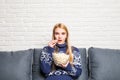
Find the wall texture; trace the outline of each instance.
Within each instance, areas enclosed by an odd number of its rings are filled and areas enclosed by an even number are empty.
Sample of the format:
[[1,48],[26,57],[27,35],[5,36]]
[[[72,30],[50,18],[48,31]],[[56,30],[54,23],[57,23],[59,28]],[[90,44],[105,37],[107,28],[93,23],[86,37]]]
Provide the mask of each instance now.
[[52,29],[55,24],[59,22],[63,23],[67,25],[69,30],[70,30],[70,38],[72,45],[76,46],[77,47],[83,47],[88,48],[92,46],[94,47],[115,48],[120,48],[120,0],[0,0],[0,50],[16,50],[34,48],[41,48],[46,45],[47,45],[48,41],[51,40]]

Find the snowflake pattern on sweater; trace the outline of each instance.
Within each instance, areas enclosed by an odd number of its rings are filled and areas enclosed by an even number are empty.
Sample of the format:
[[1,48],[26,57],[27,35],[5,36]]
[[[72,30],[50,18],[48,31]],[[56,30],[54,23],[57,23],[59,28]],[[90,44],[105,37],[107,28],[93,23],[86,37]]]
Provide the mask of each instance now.
[[[81,58],[80,53],[78,49],[79,48],[73,47],[73,48],[72,52],[74,56],[73,65],[72,67],[69,62],[69,64],[68,64],[66,68],[61,68],[63,67],[56,66],[56,70],[54,71],[52,71],[52,63],[53,61],[52,54],[54,50],[55,49],[48,46],[47,46],[43,48],[41,53],[40,60],[40,67],[42,71],[46,76],[47,74],[47,80],[52,80],[48,78],[52,76],[54,77],[55,76],[60,76],[58,77],[65,75],[63,76],[67,75],[65,76],[72,78],[70,80],[78,78],[81,74],[82,70],[81,63]],[[58,44],[56,45],[59,49],[58,53],[59,52],[64,52],[65,54],[66,50],[66,46],[67,48],[66,44],[67,43],[63,44]],[[54,79],[53,77],[52,79]]]

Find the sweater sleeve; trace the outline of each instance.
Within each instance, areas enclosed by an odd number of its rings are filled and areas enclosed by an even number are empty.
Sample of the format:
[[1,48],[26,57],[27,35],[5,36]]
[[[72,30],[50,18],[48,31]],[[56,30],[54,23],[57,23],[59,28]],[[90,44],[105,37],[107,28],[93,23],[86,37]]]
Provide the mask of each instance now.
[[41,70],[45,75],[49,74],[52,68],[52,54],[54,50],[55,49],[48,46],[46,47],[44,47],[41,52],[40,59],[40,66]]
[[82,71],[81,62],[81,58],[79,50],[76,48],[73,50],[74,59],[73,62],[73,66],[71,66],[70,62],[67,67],[65,69],[68,73],[71,77],[72,75],[72,78],[76,79],[77,78],[81,75]]

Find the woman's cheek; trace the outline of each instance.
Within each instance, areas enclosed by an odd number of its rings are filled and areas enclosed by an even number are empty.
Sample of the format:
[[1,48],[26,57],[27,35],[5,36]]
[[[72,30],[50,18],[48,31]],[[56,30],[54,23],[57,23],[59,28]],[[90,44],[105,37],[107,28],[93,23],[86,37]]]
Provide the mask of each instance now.
[[58,36],[55,36],[55,39],[58,40]]

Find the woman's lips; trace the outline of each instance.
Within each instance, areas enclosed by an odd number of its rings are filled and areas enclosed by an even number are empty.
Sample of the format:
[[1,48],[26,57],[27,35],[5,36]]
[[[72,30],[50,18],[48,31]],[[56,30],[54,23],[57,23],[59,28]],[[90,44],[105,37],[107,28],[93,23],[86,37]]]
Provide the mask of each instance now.
[[63,40],[58,40],[60,42]]

